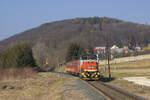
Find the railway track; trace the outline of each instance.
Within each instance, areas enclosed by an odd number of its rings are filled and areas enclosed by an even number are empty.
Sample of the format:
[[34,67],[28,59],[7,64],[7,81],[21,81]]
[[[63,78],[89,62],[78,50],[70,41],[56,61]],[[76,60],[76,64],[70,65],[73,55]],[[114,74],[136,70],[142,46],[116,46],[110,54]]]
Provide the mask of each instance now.
[[117,88],[113,86],[109,85],[99,81],[87,81],[87,83],[91,85],[91,86],[95,88],[99,91],[103,93],[109,100],[147,100],[143,98],[130,93],[119,88]]
[[[97,81],[83,81],[86,83],[90,85],[96,89],[103,94],[106,98],[106,99],[111,100],[146,100],[148,99],[143,98],[128,92],[124,90],[117,87],[112,86],[104,83],[105,82]],[[59,73],[61,75],[68,75],[68,73],[62,72],[53,72],[55,73]]]

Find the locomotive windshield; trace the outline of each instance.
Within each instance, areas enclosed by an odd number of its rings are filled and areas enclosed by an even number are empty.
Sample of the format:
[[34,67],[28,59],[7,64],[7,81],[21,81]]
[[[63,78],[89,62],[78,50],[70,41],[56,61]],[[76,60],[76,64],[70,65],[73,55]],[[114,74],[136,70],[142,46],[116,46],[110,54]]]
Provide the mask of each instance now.
[[85,54],[87,55],[82,55],[81,58],[83,60],[89,60],[90,59],[97,60],[97,56],[92,54]]

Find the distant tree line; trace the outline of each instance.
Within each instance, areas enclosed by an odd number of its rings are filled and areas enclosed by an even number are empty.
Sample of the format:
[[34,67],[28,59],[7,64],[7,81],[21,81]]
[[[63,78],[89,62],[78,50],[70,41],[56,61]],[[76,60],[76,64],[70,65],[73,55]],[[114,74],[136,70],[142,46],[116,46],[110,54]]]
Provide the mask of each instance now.
[[33,67],[35,66],[35,62],[33,57],[32,54],[32,50],[28,44],[18,44],[20,45],[16,45],[11,48],[8,49],[0,53],[0,67],[3,68],[17,67],[18,68],[25,67],[29,66],[27,67]]

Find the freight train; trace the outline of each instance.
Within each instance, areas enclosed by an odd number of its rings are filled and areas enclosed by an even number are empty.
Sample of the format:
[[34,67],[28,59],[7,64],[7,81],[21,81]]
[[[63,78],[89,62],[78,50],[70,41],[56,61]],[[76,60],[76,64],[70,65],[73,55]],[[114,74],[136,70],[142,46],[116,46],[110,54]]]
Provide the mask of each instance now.
[[70,73],[74,75],[77,75],[81,78],[85,80],[99,80],[100,74],[98,68],[98,64],[97,60],[76,60],[74,61],[68,62],[67,65],[66,70],[69,74]]

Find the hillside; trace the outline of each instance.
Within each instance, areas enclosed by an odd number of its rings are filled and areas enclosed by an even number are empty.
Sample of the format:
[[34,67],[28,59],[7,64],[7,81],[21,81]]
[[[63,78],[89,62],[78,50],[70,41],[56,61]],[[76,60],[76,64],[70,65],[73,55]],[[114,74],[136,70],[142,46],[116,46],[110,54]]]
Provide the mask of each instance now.
[[80,18],[65,20],[48,23],[42,25],[36,28],[31,29],[21,33],[13,36],[5,40],[1,41],[0,42],[0,51],[1,51],[14,45],[14,44],[23,43],[25,42],[30,44],[33,48],[34,54],[35,57],[39,59],[36,60],[43,59],[45,60],[39,61],[39,64],[44,65],[46,58],[47,60],[51,66],[55,66],[56,62],[64,61],[63,60],[63,58],[62,58],[65,53],[66,48],[69,43],[72,42],[79,42],[82,46],[86,48],[88,45],[95,46],[104,46],[107,38],[109,35],[109,38],[111,45],[115,44],[119,46],[128,45],[131,43],[137,44],[141,46],[144,46],[150,43],[150,26],[148,25],[138,24],[130,22],[126,22],[121,20],[111,18],[103,17],[101,18],[98,17],[94,17],[90,18]]

